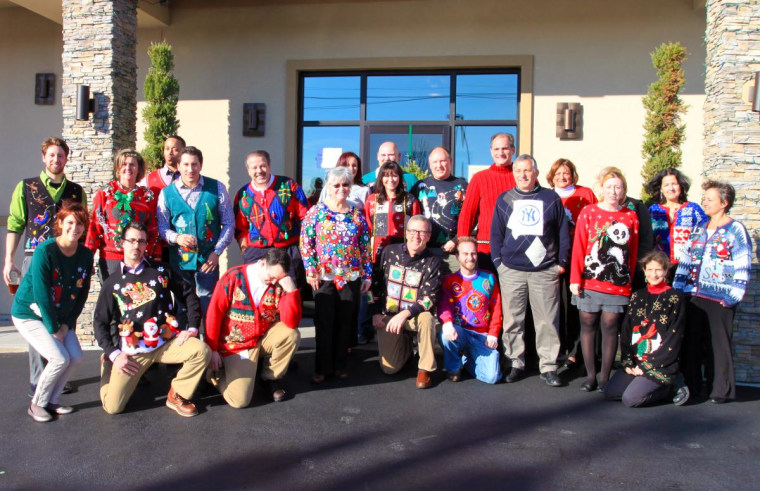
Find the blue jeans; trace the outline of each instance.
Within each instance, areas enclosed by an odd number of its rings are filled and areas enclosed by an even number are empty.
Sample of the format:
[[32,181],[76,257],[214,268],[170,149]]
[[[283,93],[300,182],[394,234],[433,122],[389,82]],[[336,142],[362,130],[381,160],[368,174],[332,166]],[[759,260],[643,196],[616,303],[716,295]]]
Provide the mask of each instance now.
[[439,334],[439,341],[444,351],[444,369],[451,374],[460,370],[463,366],[475,378],[486,383],[495,384],[501,377],[501,370],[499,360],[499,351],[485,346],[486,336],[454,325],[458,336],[456,341],[450,341],[444,338],[441,330]]

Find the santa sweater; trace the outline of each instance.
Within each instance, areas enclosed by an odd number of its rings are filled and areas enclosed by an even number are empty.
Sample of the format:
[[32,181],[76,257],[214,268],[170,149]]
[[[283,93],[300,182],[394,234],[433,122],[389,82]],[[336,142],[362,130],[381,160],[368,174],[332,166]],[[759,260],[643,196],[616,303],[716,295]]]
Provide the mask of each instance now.
[[201,321],[200,302],[195,293],[195,287],[173,273],[170,267],[164,263],[145,261],[143,268],[136,273],[132,272],[122,264],[120,274],[113,274],[103,283],[94,312],[94,332],[99,345],[104,351],[106,356],[110,358],[112,353],[118,349],[129,354],[150,352],[164,344],[165,340],[160,338],[146,344],[144,337],[138,341],[137,346],[129,346],[125,339],[120,339],[118,325],[132,320],[134,332],[141,333],[146,322],[150,321],[160,326],[166,323],[167,317],[176,313],[174,298],[181,298],[186,305],[189,325],[193,327],[199,326]]
[[750,275],[752,252],[752,243],[745,227],[739,222],[732,220],[715,230],[711,236],[706,228],[709,222],[708,217],[694,229],[691,235],[677,268],[673,286],[685,293],[715,301],[729,308],[739,303],[745,294]]
[[633,293],[621,330],[620,338],[621,360],[623,367],[639,367],[644,372],[643,377],[661,385],[672,385],[672,378],[679,373],[678,359],[685,328],[685,302],[681,293],[663,283],[656,286],[649,286]]
[[477,270],[473,276],[463,277],[461,270],[445,277],[442,283],[441,297],[438,303],[438,312],[442,325],[450,321],[455,325],[478,333],[495,337],[499,335],[502,324],[502,311],[499,287],[493,274],[484,270]]
[[214,290],[207,313],[206,322],[206,342],[212,351],[217,351],[224,357],[258,346],[260,338],[279,320],[292,329],[296,329],[301,319],[302,314],[300,293],[297,289],[287,293],[278,285],[269,285],[263,294],[257,306],[255,305],[246,270],[250,265],[242,265],[229,269],[219,280]]
[[515,182],[512,172],[512,165],[504,166],[497,166],[493,164],[487,169],[476,173],[468,185],[457,228],[457,237],[471,236],[477,222],[478,252],[490,254],[490,242],[492,217],[496,202],[500,194],[515,187]]
[[586,206],[582,211],[577,221],[572,251],[570,284],[580,284],[582,289],[617,295],[630,296],[631,292],[632,277],[636,267],[639,223],[637,215],[634,211],[624,207],[614,212],[604,210],[598,204]]

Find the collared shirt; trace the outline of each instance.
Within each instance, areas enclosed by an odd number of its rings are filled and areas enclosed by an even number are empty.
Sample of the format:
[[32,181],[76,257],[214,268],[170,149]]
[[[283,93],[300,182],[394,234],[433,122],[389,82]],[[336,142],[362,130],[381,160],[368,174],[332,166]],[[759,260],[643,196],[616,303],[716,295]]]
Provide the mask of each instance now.
[[[27,206],[24,195],[23,184],[22,180],[16,187],[12,195],[10,206],[10,211],[7,223],[7,230],[20,234],[24,233],[27,222]],[[60,183],[54,183],[43,169],[39,176],[45,188],[56,203],[63,193],[67,180],[65,175]],[[86,194],[83,189],[82,194],[82,204],[87,206],[87,199]]]
[[[225,186],[218,180],[218,207],[222,229],[214,250],[217,255],[221,255],[227,247],[233,238],[234,234],[235,221],[234,214],[230,199]],[[162,191],[159,196],[158,203],[158,221],[159,235],[170,244],[177,244],[177,232],[171,229],[171,213],[166,204],[165,195]],[[197,185],[192,188],[185,185],[181,179],[176,180],[173,184],[181,196],[193,210],[199,201],[205,178],[201,176]]]

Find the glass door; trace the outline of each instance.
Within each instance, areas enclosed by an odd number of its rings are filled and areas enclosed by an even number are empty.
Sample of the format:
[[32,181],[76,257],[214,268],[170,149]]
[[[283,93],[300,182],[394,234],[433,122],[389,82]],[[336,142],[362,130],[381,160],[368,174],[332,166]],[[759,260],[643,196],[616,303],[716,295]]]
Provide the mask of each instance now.
[[367,124],[364,129],[362,158],[363,162],[364,173],[374,173],[379,165],[377,161],[377,152],[381,144],[387,141],[391,141],[395,143],[401,153],[401,164],[404,168],[413,160],[423,171],[428,169],[428,156],[432,149],[440,145],[450,150],[451,138],[449,125],[423,124],[383,124],[379,125]]

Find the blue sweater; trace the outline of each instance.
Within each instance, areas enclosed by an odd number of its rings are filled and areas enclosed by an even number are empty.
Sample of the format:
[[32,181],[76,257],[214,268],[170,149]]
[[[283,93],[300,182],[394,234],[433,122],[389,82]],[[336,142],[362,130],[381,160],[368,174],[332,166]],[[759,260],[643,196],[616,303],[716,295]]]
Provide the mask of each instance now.
[[556,264],[568,269],[570,245],[569,225],[561,199],[553,190],[537,186],[534,190],[527,193],[514,188],[502,193],[497,199],[491,225],[490,247],[493,261],[496,266],[500,264],[521,271],[542,271]]
[[672,263],[677,263],[684,248],[688,244],[690,232],[707,216],[698,204],[691,202],[686,202],[675,212],[675,220],[671,223],[667,208],[657,203],[651,205],[649,209],[656,248],[668,254]]
[[745,227],[740,223],[733,220],[715,230],[709,239],[706,228],[709,218],[702,221],[693,231],[680,258],[674,281],[673,287],[688,294],[719,302],[726,307],[733,307],[741,301],[745,293],[749,278],[751,263],[751,242]]

